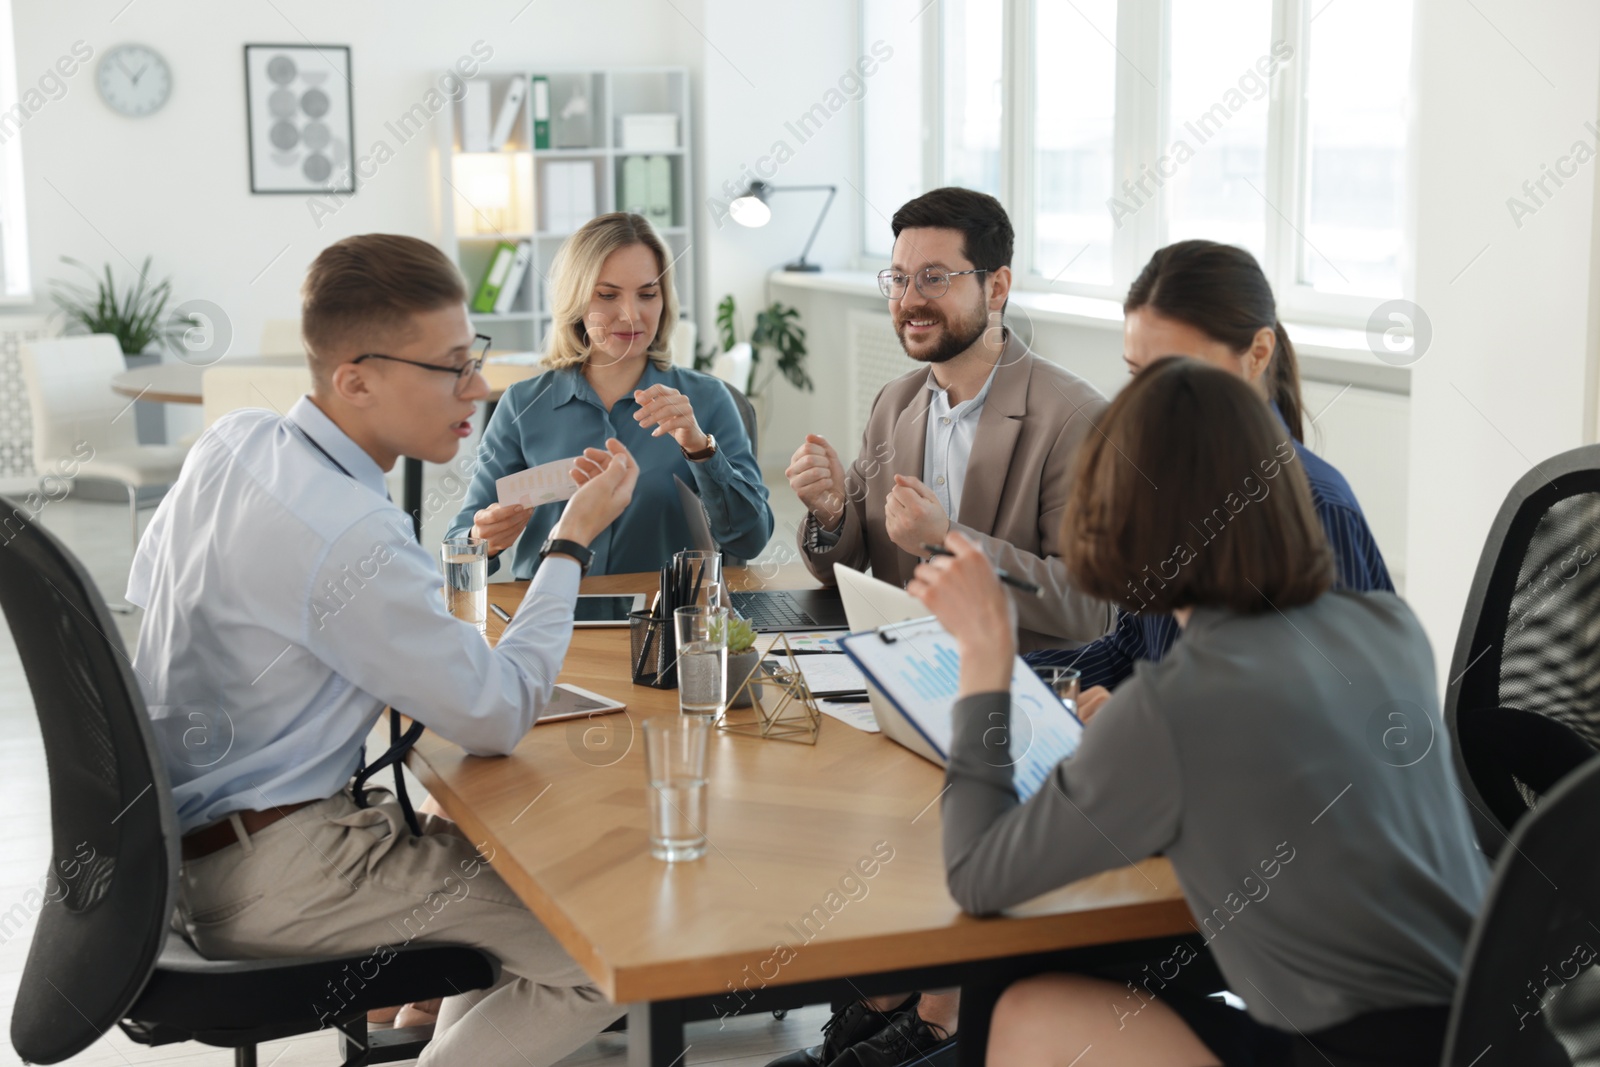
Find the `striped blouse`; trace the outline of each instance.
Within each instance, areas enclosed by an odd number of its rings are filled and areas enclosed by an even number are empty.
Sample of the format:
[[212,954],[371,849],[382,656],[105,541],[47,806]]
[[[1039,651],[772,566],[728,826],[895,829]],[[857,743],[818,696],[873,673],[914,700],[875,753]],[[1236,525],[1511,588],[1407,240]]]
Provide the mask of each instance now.
[[[1394,587],[1381,554],[1349,483],[1336,469],[1298,442],[1294,444],[1309,483],[1313,504],[1327,536],[1335,561],[1335,588],[1358,592],[1393,591]],[[1160,661],[1180,635],[1180,628],[1169,614],[1139,614],[1119,608],[1116,628],[1109,634],[1081,648],[1041,650],[1023,656],[1034,670],[1057,666],[1075,667],[1082,672],[1081,687],[1102,686],[1112,690],[1131,675],[1137,660]]]

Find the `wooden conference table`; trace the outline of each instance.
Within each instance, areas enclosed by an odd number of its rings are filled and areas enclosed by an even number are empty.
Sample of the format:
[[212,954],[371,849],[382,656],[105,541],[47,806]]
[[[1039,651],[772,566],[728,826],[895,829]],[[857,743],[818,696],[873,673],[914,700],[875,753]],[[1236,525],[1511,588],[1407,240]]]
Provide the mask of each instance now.
[[[114,375],[111,380],[111,389],[119,395],[153,402],[198,405],[202,403],[202,378],[207,367],[179,361],[132,368]],[[482,372],[490,387],[486,410],[485,424],[495,405],[511,385],[540,373],[541,368],[532,364],[485,363]],[[421,534],[422,468],[420,461],[406,456],[403,461],[402,507],[412,517],[417,536]],[[227,366],[240,367],[303,364],[303,355],[244,357],[226,360]]]
[[[1195,939],[1195,928],[1168,861],[1159,857],[1077,882],[994,919],[963,916],[946,891],[940,839],[941,769],[886,739],[824,716],[816,746],[714,733],[711,743],[706,829],[710,847],[701,860],[668,865],[649,856],[641,717],[677,713],[677,692],[631,685],[627,629],[576,630],[559,679],[628,702],[627,713],[535,726],[508,758],[475,758],[429,732],[410,755],[410,768],[501,874],[613,1002],[629,1004],[629,1062],[632,1067],[670,1067],[684,1053],[684,1022],[913,989],[963,986],[961,1063],[981,1063],[989,1008],[1006,982],[1026,972],[1170,955],[1178,938]],[[799,567],[785,567],[766,582],[752,571],[728,573],[733,588],[815,586]],[[644,592],[658,580],[654,573],[586,578],[584,593]],[[514,614],[527,582],[490,584],[489,600]],[[490,640],[504,628],[491,612]]]

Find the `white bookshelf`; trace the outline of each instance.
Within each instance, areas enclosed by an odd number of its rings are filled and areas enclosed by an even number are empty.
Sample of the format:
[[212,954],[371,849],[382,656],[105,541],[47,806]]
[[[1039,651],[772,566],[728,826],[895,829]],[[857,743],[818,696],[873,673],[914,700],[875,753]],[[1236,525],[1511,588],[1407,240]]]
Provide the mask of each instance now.
[[[550,297],[545,280],[558,250],[575,226],[548,227],[549,207],[540,196],[550,164],[583,161],[593,162],[595,215],[640,207],[622,202],[624,168],[631,157],[665,157],[672,180],[670,216],[653,221],[676,261],[675,274],[681,315],[692,318],[695,305],[693,235],[690,83],[687,67],[612,68],[608,69],[528,68],[482,72],[476,80],[489,83],[491,128],[509,88],[519,80],[530,85],[508,142],[498,151],[464,152],[461,145],[462,101],[452,102],[441,125],[440,241],[463,272],[471,299],[499,243],[532,241],[532,261],[508,312],[471,315],[477,329],[494,338],[494,349],[542,351],[550,319]],[[677,118],[677,145],[671,148],[637,149],[622,147],[621,117],[636,114],[672,114]],[[532,82],[536,76],[549,80],[550,147],[536,147]],[[575,91],[588,102],[587,132],[581,118],[565,123],[560,116]]]

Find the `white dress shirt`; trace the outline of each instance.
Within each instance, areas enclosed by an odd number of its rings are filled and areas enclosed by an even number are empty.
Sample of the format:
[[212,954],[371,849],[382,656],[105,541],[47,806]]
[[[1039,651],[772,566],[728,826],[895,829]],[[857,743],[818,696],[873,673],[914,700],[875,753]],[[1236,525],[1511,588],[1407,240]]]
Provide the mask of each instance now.
[[925,445],[923,481],[936,496],[952,522],[957,521],[966,471],[977,432],[980,415],[995,376],[993,369],[976,396],[953,406],[949,404],[948,389],[940,387],[930,368],[926,386],[933,394],[929,407]]
[[230,813],[327,797],[342,789],[358,766],[364,739],[385,705],[392,705],[475,755],[510,752],[545,707],[569,643],[580,570],[570,559],[552,558],[542,566],[497,646],[491,649],[475,628],[445,612],[438,563],[413,539],[411,518],[387,498],[382,471],[373,459],[305,397],[284,418],[259,409],[232,412],[202,434],[140,541],[129,580],[128,599],[145,609],[135,662],[184,833]]

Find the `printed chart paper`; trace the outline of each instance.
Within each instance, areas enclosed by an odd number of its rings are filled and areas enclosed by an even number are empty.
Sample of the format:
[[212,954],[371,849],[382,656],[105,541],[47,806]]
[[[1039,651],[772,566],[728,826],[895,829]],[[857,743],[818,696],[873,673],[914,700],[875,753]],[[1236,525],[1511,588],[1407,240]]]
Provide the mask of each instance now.
[[519,504],[529,508],[568,499],[576,492],[577,486],[569,473],[577,457],[571,457],[542,464],[496,480],[497,499],[500,504]]

